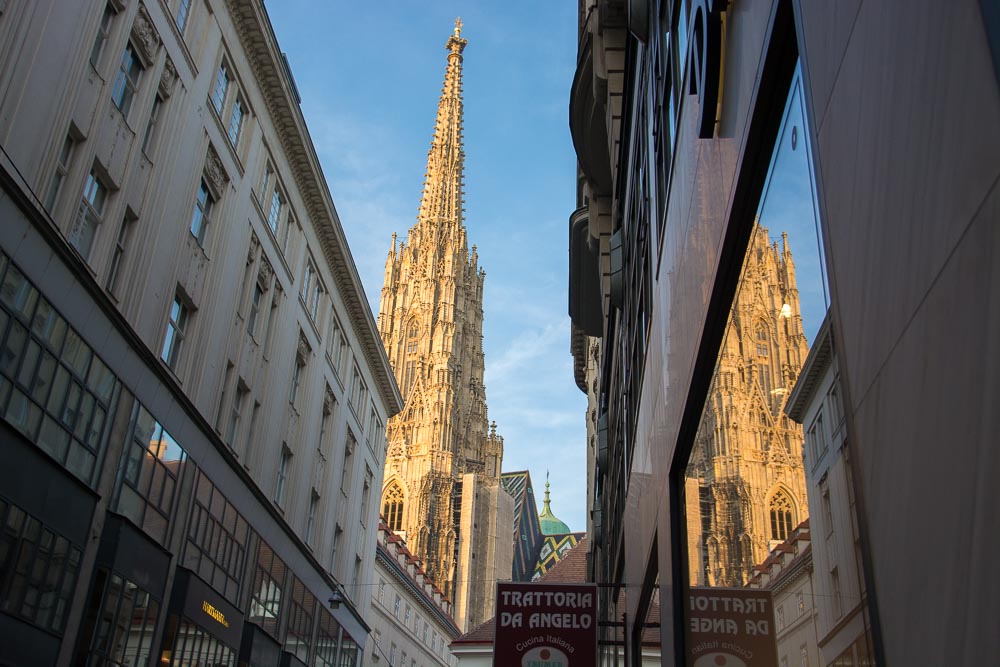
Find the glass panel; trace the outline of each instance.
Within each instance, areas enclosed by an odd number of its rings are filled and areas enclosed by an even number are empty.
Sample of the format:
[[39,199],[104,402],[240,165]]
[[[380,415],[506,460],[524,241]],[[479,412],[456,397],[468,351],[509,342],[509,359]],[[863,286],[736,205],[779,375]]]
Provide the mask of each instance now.
[[[858,534],[841,534],[823,539],[819,476],[808,460],[816,431],[809,429],[810,448],[801,422],[818,411],[822,432],[822,404],[827,390],[808,400],[797,383],[817,338],[830,345],[826,320],[829,302],[804,101],[798,71],[792,83],[727,324],[686,473],[683,492],[688,534],[688,575],[690,587],[748,587],[770,592],[779,663],[800,664],[802,635],[791,631],[807,613],[816,625],[812,638],[845,633],[837,645],[848,645],[867,634],[867,610],[862,602],[863,584],[853,550]],[[685,623],[693,629],[688,638],[692,646],[726,638],[711,633],[711,623]],[[829,382],[835,371],[819,369],[821,362],[809,366],[810,384]],[[829,457],[822,476],[843,480],[843,463]],[[819,664],[830,664],[836,656],[822,656],[814,640],[806,649]],[[844,515],[850,514],[848,484],[839,485]],[[841,621],[847,610],[864,621],[848,626]],[[839,553],[850,554],[849,563],[840,561]],[[795,405],[788,404],[791,393],[797,392]]]
[[59,352],[67,330],[66,322],[52,307],[47,300],[41,297],[32,322],[32,331],[49,344],[55,352]]

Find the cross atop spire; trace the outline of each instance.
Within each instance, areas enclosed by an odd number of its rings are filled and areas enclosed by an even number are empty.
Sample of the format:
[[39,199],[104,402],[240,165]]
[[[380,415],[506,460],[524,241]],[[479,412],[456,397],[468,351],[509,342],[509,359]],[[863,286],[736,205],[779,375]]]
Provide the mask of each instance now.
[[461,35],[462,22],[460,17],[455,19],[454,36],[459,38]]

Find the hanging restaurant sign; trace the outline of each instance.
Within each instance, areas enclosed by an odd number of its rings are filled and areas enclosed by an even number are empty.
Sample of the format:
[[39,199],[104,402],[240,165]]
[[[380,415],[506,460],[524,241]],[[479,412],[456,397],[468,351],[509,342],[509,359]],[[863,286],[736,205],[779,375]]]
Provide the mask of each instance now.
[[688,595],[687,664],[691,667],[772,667],[778,663],[773,620],[772,592],[759,589],[692,587]]
[[494,667],[589,667],[596,664],[597,632],[597,587],[591,584],[542,584],[498,581],[494,646]]

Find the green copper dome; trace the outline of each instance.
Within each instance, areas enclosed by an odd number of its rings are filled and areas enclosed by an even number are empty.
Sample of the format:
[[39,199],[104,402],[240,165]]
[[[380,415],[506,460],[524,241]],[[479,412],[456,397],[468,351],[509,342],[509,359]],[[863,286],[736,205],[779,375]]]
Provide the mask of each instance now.
[[548,473],[545,487],[546,487],[542,512],[539,515],[539,523],[540,529],[543,535],[555,535],[566,534],[572,532],[570,528],[563,522],[553,515],[550,508],[549,488]]

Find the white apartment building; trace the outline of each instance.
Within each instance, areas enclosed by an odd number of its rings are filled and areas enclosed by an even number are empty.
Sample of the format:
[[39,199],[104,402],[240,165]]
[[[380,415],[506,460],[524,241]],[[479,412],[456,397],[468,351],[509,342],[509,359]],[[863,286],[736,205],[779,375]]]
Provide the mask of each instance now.
[[804,426],[805,435],[804,458],[809,506],[813,572],[811,577],[814,600],[815,635],[819,650],[819,664],[865,664],[870,659],[865,636],[870,633],[863,610],[866,604],[861,551],[854,492],[848,462],[848,431],[844,417],[840,379],[837,370],[836,347],[828,314],[819,331],[787,404],[788,417]]
[[421,561],[410,552],[404,539],[392,531],[384,521],[380,521],[378,543],[375,558],[375,580],[372,587],[371,604],[372,639],[365,648],[365,665],[385,665],[389,667],[424,667],[457,665],[457,660],[446,647],[461,634],[452,616],[453,606],[440,589],[425,573]]
[[[0,613],[0,662],[18,665],[77,663],[101,657],[123,664],[264,664],[352,665],[360,662],[367,634],[387,419],[400,409],[401,398],[299,106],[300,97],[261,0],[8,0],[0,3],[0,437],[8,463],[0,474],[0,525],[8,525],[0,550],[0,590],[9,602]],[[29,574],[11,556],[47,565]]]

